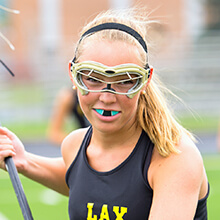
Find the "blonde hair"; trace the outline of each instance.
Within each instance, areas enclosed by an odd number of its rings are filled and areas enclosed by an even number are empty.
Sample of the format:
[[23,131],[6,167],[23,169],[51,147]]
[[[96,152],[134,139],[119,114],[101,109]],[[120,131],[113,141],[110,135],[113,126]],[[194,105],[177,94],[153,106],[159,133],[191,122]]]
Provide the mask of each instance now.
[[[194,140],[193,136],[176,121],[169,108],[164,94],[161,88],[163,88],[169,92],[169,90],[162,86],[155,74],[148,86],[146,87],[145,92],[140,94],[137,112],[137,120],[141,127],[148,135],[160,154],[165,157],[169,156],[172,153],[180,153],[176,146],[180,141],[183,132],[186,132]],[[130,8],[132,9],[120,10],[109,10],[100,14],[92,21],[85,26],[82,31],[82,35],[89,29],[95,26],[103,23],[112,22],[121,23],[130,27],[137,31],[147,43],[147,32],[151,23],[156,22],[152,20],[149,20],[148,16],[144,10],[136,8]],[[105,39],[115,41],[115,40],[125,42],[132,45],[135,45],[138,49],[140,57],[139,58],[143,66],[148,62],[147,55],[146,53],[135,38],[121,31],[113,30],[103,30],[89,37],[96,40]],[[86,38],[78,42],[76,53],[75,55],[77,60],[83,52],[83,48],[86,44]]]

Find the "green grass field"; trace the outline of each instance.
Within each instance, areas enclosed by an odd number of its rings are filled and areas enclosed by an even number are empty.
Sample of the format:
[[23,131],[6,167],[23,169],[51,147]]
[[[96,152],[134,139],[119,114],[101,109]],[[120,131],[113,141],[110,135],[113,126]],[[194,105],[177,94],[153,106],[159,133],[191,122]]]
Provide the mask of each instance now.
[[[22,182],[25,193],[33,215],[34,219],[45,220],[55,219],[58,220],[68,220],[68,197],[63,196],[53,191],[48,189],[43,186],[28,179],[20,175],[21,182]],[[8,173],[4,172],[5,171],[0,170],[0,212],[0,220],[23,220],[22,212],[21,211],[14,191]]]
[[[58,194],[22,176],[20,176],[23,185],[29,204],[31,208],[34,219],[45,220],[55,219],[58,220],[68,220],[68,198],[64,196]],[[209,220],[216,220],[220,219],[220,211],[219,207],[220,201],[220,155],[203,155],[205,166],[210,184],[211,187],[210,194],[208,201],[208,212]],[[23,220],[22,214],[19,207],[12,185],[10,181],[7,173],[1,170],[0,173],[0,193],[1,197],[0,202],[0,220]]]
[[210,194],[208,200],[208,214],[209,220],[219,220],[220,218],[220,211],[219,207],[220,201],[220,154],[216,155],[205,155],[203,156],[204,160],[204,162],[208,178],[210,185]]

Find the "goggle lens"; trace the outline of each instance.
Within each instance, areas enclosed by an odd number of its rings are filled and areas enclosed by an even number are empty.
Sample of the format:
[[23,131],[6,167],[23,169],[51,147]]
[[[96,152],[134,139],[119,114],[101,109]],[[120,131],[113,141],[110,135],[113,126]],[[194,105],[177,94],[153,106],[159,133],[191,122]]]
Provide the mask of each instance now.
[[135,73],[122,73],[119,75],[111,77],[112,78],[103,75],[99,73],[94,70],[78,70],[78,77],[80,81],[88,90],[93,91],[98,91],[111,87],[112,91],[114,91],[120,93],[127,93],[131,88],[136,87],[142,76]]

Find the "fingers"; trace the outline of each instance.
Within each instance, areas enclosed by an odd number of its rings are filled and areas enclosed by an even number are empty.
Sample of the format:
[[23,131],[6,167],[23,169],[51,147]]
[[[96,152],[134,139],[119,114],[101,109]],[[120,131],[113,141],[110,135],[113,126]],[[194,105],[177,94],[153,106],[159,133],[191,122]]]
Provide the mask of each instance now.
[[0,140],[1,142],[0,143],[5,144],[5,143],[9,143],[12,144],[12,141],[5,135],[0,135]]
[[0,152],[6,150],[10,150],[15,152],[15,150],[10,139],[9,140],[5,139],[7,140],[1,140],[0,138]]
[[16,154],[12,148],[5,146],[5,149],[4,150],[0,150],[0,168],[6,170],[5,163],[5,158],[9,157],[10,156],[12,157],[16,155]]
[[0,134],[0,168],[5,169],[5,164],[4,159],[7,157],[12,156],[12,157],[16,155],[15,150],[13,146],[13,143],[11,139],[9,139],[9,137],[5,135]]
[[11,139],[13,139],[17,136],[16,135],[5,127],[0,127],[0,135],[5,135]]
[[4,159],[7,157],[11,156],[12,157],[16,155],[16,154],[13,150],[7,149],[5,150],[0,152],[0,159],[1,157],[0,162],[1,165],[1,162],[4,162]]

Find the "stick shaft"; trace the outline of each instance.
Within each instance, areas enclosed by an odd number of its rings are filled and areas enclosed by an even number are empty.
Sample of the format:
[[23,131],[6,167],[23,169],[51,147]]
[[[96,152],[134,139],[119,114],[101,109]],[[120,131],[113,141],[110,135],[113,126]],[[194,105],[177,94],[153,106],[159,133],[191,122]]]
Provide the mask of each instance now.
[[1,59],[0,61],[2,64],[13,77],[16,76],[14,74],[8,67]]
[[17,170],[16,168],[13,160],[12,157],[7,157],[6,159],[5,157],[6,168],[8,172],[13,186],[19,203],[24,219],[25,220],[33,220],[33,219],[30,208],[27,201],[20,179],[18,175]]

